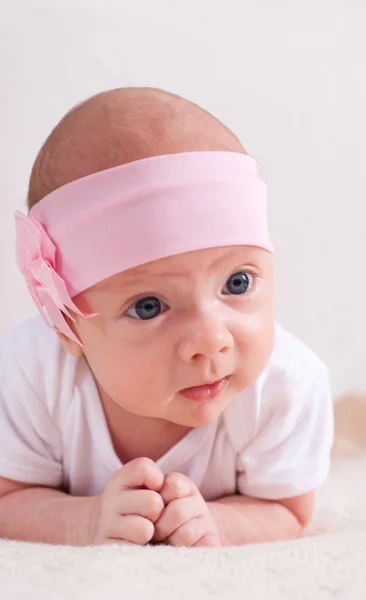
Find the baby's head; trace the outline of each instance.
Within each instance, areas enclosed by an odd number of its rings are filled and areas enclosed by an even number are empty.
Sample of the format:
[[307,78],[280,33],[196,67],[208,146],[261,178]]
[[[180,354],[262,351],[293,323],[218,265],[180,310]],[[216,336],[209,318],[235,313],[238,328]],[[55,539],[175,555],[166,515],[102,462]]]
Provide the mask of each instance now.
[[192,427],[203,425],[217,418],[233,395],[255,382],[267,363],[273,347],[273,259],[265,224],[264,188],[255,171],[255,164],[234,134],[206,111],[172,94],[152,89],[121,89],[100,94],[77,106],[63,118],[44,143],[32,170],[28,199],[32,220],[18,215],[18,261],[40,311],[44,310],[69,354],[85,356],[102,395],[129,412]]

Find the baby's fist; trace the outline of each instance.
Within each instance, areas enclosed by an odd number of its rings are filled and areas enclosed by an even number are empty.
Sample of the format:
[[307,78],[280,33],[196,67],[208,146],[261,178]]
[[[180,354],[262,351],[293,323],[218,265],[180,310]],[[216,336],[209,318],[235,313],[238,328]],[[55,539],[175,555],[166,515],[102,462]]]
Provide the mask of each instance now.
[[173,546],[217,546],[221,544],[218,532],[208,507],[205,501],[195,485],[188,477],[179,473],[171,473],[165,476],[163,487],[160,492],[165,505],[163,512],[155,524],[154,541],[166,543]]
[[103,494],[93,499],[93,508],[90,521],[89,543],[96,544],[114,543],[118,542],[139,544],[143,545],[149,542],[154,534],[154,524],[161,514],[165,506],[159,492],[164,482],[164,477],[160,469],[152,460],[142,457],[133,460],[114,473],[107,483]]

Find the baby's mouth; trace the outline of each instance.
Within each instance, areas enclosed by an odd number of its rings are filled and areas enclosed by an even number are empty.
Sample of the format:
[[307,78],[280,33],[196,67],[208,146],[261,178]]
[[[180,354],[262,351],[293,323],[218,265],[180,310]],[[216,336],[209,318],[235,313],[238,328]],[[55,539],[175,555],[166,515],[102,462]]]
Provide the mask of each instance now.
[[228,376],[212,383],[208,383],[201,385],[183,389],[179,393],[184,396],[192,400],[197,401],[204,401],[211,400],[215,398],[220,395],[227,385],[229,380],[229,376]]

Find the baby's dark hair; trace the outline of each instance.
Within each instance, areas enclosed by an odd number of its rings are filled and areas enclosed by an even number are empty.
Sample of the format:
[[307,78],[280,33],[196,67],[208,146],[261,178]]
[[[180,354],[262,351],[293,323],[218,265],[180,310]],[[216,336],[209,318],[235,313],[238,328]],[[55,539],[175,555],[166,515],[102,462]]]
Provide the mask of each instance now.
[[46,195],[65,184],[90,174],[150,156],[200,150],[246,152],[238,139],[227,127],[205,110],[185,99],[165,91],[152,88],[121,88],[101,93],[79,104],[66,114],[50,134],[41,148],[33,166],[30,179],[27,201],[29,210]]

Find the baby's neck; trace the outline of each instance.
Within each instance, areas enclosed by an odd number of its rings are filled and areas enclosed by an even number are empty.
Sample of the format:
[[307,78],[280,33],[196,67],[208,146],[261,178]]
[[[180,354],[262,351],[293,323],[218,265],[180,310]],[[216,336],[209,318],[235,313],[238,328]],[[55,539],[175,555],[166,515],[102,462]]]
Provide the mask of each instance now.
[[116,453],[123,464],[140,457],[147,457],[156,462],[160,458],[164,455],[186,435],[191,428],[159,419],[140,416],[126,411],[109,398],[101,391],[101,400],[112,442]]

